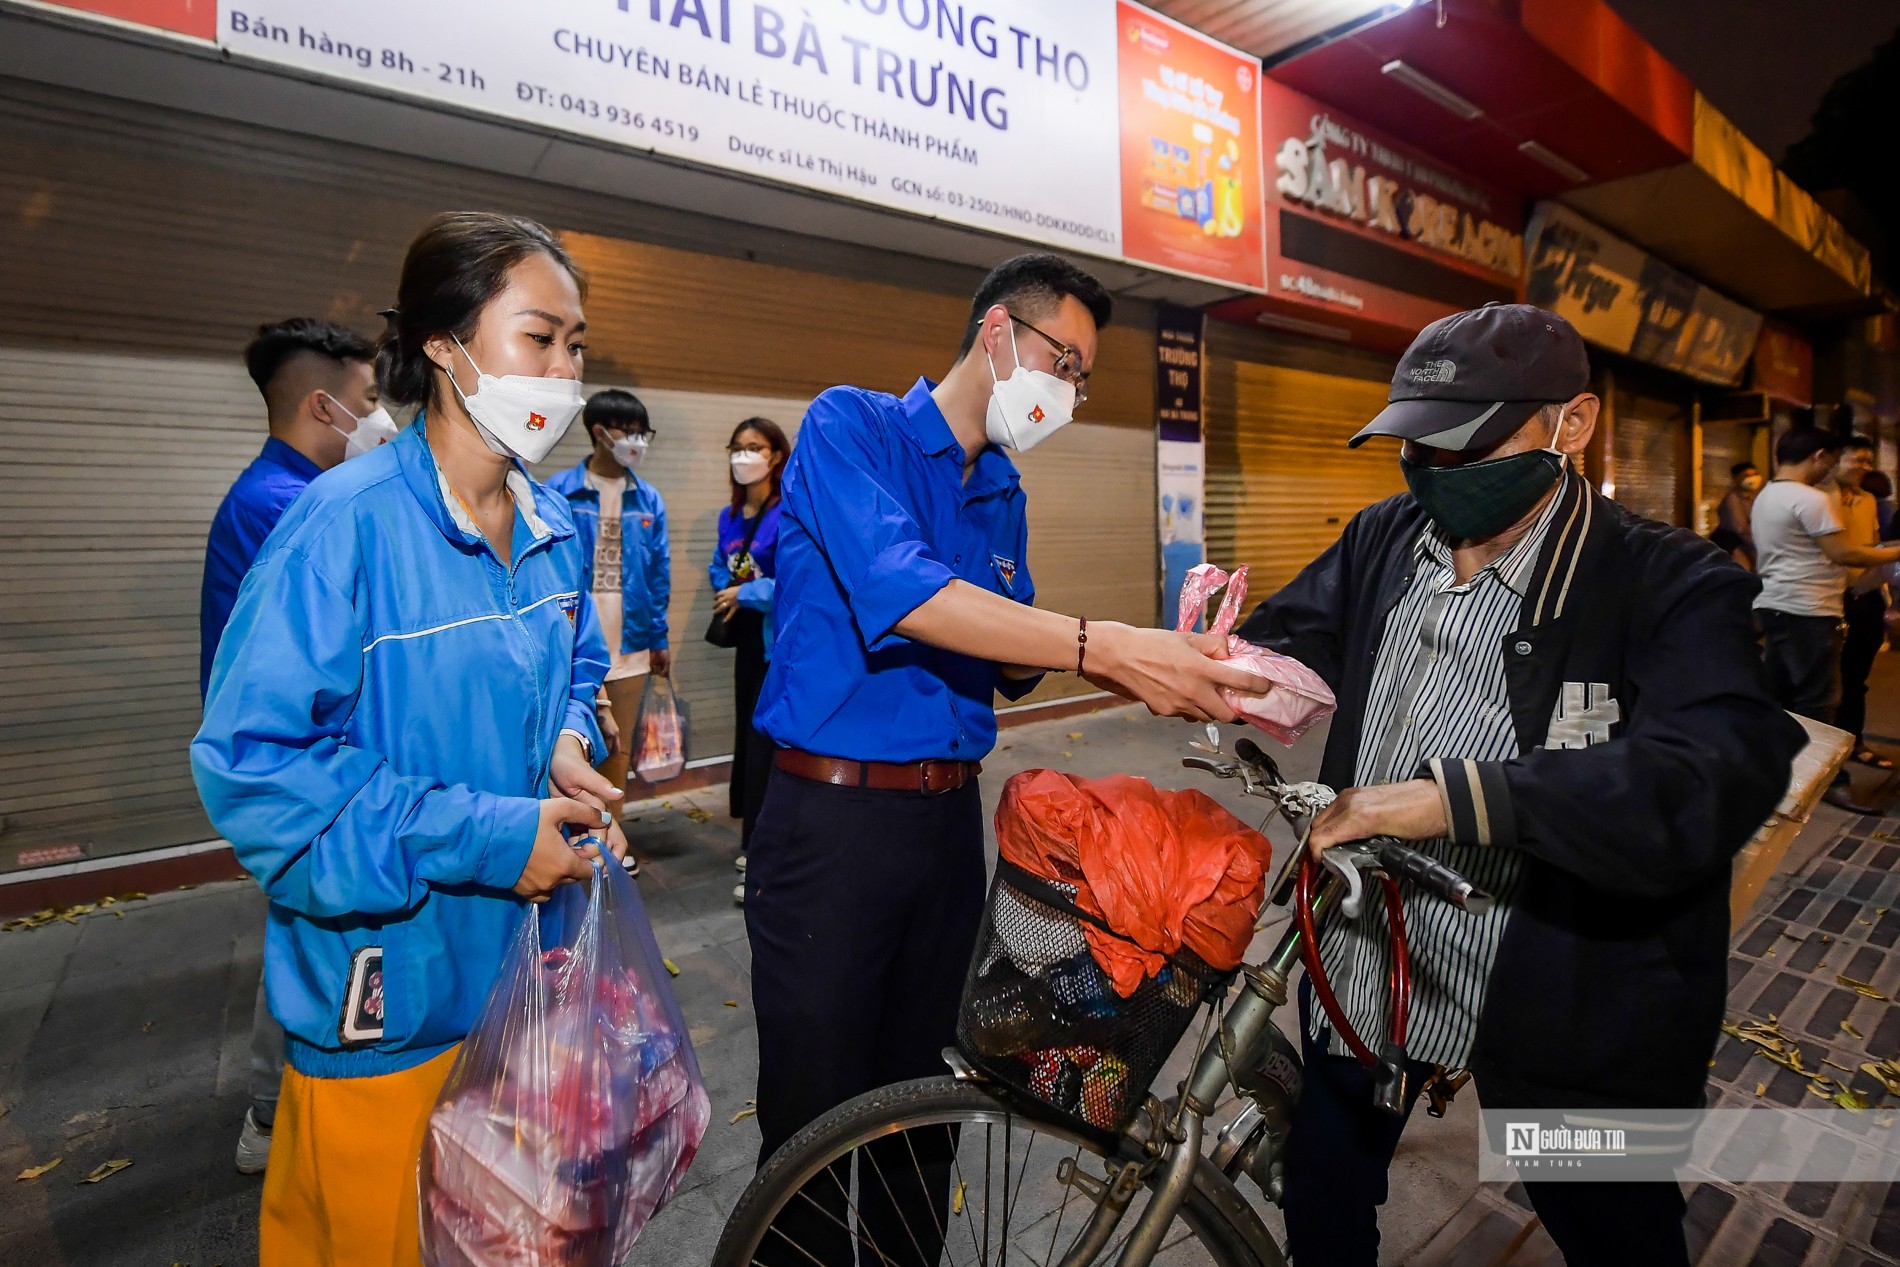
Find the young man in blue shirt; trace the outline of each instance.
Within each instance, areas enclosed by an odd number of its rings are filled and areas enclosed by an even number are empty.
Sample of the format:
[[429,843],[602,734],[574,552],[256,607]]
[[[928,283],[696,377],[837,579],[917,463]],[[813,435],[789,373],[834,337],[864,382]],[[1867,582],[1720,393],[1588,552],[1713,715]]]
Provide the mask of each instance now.
[[[600,391],[588,400],[581,418],[594,447],[587,458],[547,480],[549,487],[567,499],[587,566],[582,580],[590,590],[612,660],[602,689],[599,718],[610,749],[599,767],[614,787],[625,787],[637,734],[637,719],[649,673],[669,675],[668,606],[670,599],[670,553],[666,504],[658,489],[637,472],[655,434],[647,408],[635,395],[619,388]],[[631,850],[623,859],[629,871],[639,872]]]
[[[996,737],[994,694],[1020,698],[1049,670],[1078,671],[1163,715],[1232,721],[1218,688],[1257,691],[1257,678],[1212,658],[1214,640],[1036,610],[1029,571],[1024,493],[1006,449],[1025,450],[1066,424],[1083,399],[1111,300],[1098,281],[1057,256],[1033,253],[1002,263],[978,289],[957,361],[939,385],[922,378],[902,397],[845,385],[821,393],[807,413],[784,479],[777,567],[775,651],[755,719],[780,750],[751,845],[745,900],[760,1048],[757,1106],[765,1158],[822,1112],[874,1087],[941,1072],[984,900],[983,822],[976,776]],[[795,1262],[850,1261],[839,1187],[818,1180],[807,1193],[835,1210],[801,1202],[769,1240]],[[866,1185],[856,1211],[868,1225],[903,1215]],[[906,1218],[910,1228],[943,1227],[942,1209]]]
[[[316,318],[295,318],[261,328],[245,353],[246,368],[266,402],[269,434],[258,457],[241,473],[221,503],[209,530],[201,592],[201,697],[243,579],[278,521],[313,479],[352,456],[369,451],[394,436],[396,428],[381,404],[373,369],[374,347],[368,339],[342,326]],[[260,1174],[266,1165],[283,1064],[283,1033],[268,1011],[260,979],[253,1020],[251,1086],[253,1100],[241,1133],[235,1164],[241,1173]]]

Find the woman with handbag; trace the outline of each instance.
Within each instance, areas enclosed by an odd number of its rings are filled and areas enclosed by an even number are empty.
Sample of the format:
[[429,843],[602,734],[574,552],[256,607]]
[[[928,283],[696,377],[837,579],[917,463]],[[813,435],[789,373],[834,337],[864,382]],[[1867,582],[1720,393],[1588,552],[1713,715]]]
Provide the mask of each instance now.
[[[746,849],[763,800],[772,758],[772,743],[753,726],[753,716],[770,657],[775,563],[780,512],[779,481],[791,447],[782,429],[770,419],[756,417],[739,424],[728,444],[732,504],[720,512],[716,547],[709,571],[714,597],[714,615],[705,637],[713,645],[734,648],[735,735],[728,812],[742,822],[741,849]],[[735,902],[744,904],[743,882],[734,889]],[[736,866],[743,873],[747,859],[742,851]]]

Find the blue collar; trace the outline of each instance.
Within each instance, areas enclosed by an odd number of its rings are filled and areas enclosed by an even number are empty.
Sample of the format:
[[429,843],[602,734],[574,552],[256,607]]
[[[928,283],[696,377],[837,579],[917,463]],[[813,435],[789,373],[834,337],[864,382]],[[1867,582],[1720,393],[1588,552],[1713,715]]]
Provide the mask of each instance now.
[[[926,456],[953,455],[958,468],[957,477],[961,484],[961,470],[966,454],[932,396],[936,384],[921,376],[901,400],[903,414],[912,440]],[[997,445],[987,444],[978,455],[969,481],[962,485],[967,500],[1018,484],[1021,476],[1010,457]]]
[[288,443],[274,436],[270,436],[266,440],[260,453],[261,457],[309,481],[322,474],[322,468]]
[[[472,522],[464,523],[445,495],[449,488],[434,459],[426,438],[426,416],[422,414],[391,443],[407,486],[429,518],[449,541],[469,548],[485,548],[485,540]],[[538,514],[531,481],[520,461],[516,461],[506,480],[515,496],[518,520],[526,524],[534,540],[557,540],[573,535],[573,527],[550,525]]]

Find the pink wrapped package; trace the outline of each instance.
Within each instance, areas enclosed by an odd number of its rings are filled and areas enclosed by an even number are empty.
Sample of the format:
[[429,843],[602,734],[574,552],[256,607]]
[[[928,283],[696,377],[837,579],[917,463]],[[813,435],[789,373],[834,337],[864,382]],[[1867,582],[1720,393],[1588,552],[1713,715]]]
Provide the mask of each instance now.
[[423,1258],[432,1267],[610,1267],[623,1261],[652,1214],[676,1191],[708,1125],[710,1107],[685,1024],[671,993],[636,890],[619,866],[596,866],[589,882],[561,887],[544,907],[528,914],[480,1019],[469,1035],[432,1114],[419,1174]]
[[1250,698],[1223,690],[1223,697],[1248,723],[1289,746],[1314,725],[1332,715],[1336,708],[1335,695],[1322,678],[1298,660],[1257,646],[1230,633],[1238,619],[1247,591],[1247,567],[1243,565],[1230,575],[1214,565],[1204,563],[1189,570],[1181,591],[1177,632],[1190,632],[1212,596],[1226,586],[1226,594],[1210,631],[1228,638],[1229,661],[1271,682],[1274,687],[1264,697]]

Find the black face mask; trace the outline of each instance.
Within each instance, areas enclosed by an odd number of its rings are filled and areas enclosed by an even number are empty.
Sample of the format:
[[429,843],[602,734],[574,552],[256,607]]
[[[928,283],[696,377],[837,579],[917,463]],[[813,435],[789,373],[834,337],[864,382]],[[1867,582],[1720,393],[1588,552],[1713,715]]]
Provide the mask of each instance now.
[[1439,467],[1415,464],[1401,456],[1399,465],[1413,494],[1432,521],[1455,541],[1486,539],[1511,526],[1528,513],[1561,477],[1565,463],[1563,456],[1544,448],[1464,465]]

